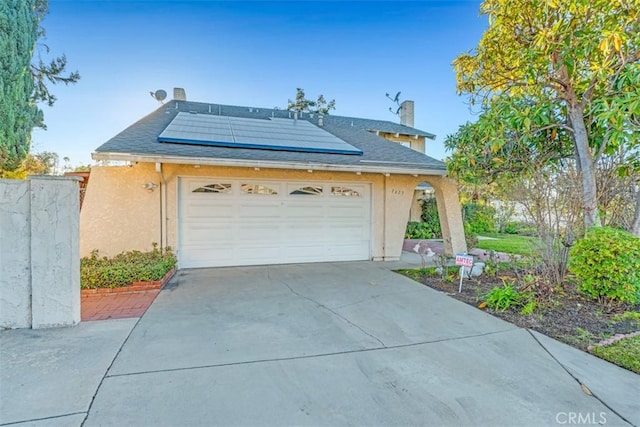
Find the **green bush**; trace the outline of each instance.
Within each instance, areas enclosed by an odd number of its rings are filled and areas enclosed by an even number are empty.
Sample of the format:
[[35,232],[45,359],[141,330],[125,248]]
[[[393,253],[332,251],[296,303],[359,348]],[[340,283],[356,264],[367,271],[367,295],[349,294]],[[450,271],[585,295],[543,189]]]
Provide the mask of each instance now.
[[81,259],[80,268],[81,289],[111,288],[128,286],[137,281],[152,281],[159,280],[176,265],[176,259],[170,248],[161,251],[154,246],[154,250],[147,252],[133,251],[121,253],[111,258],[100,257],[97,250],[92,251],[91,255]]
[[525,292],[519,291],[514,287],[513,283],[508,283],[504,282],[502,287],[493,287],[485,296],[485,301],[488,307],[498,311],[505,311],[512,307],[520,307],[521,309],[520,314],[526,315],[534,312],[537,307],[537,303],[533,298],[532,292]]
[[476,232],[472,231],[470,225],[464,222],[463,226],[465,234],[465,238],[467,249],[468,250],[470,250],[477,247],[478,245],[478,237]]
[[410,239],[430,239],[434,238],[434,234],[430,228],[429,224],[420,222],[408,222],[405,234],[405,238]]
[[518,234],[518,223],[516,222],[508,222],[505,226],[503,232],[506,234]]
[[505,311],[513,305],[517,305],[520,303],[521,297],[517,290],[513,286],[512,284],[504,283],[502,287],[494,287],[486,294],[485,299],[487,306],[498,311]]
[[624,231],[606,227],[598,227],[588,230],[586,236],[575,243],[570,252],[569,269],[578,279],[580,291],[594,298],[605,300],[635,303],[640,302],[640,239]]
[[427,197],[423,199],[421,204],[422,208],[421,218],[433,235],[432,239],[433,238],[442,238],[442,233],[441,226],[435,197]]
[[496,224],[496,210],[492,206],[473,203],[465,203],[462,208],[463,222],[468,225],[469,232],[477,234],[488,232],[492,233],[497,231]]

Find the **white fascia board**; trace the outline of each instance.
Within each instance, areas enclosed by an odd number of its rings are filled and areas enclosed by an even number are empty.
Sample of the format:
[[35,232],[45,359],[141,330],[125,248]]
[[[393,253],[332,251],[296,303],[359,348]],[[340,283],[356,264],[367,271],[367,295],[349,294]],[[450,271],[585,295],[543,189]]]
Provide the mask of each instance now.
[[401,168],[392,166],[367,164],[355,165],[347,165],[327,164],[307,162],[285,162],[258,160],[248,160],[174,156],[162,156],[143,154],[123,153],[95,152],[91,155],[93,160],[100,161],[116,161],[139,162],[201,165],[258,168],[293,169],[354,172],[395,174],[406,175],[416,175],[445,176],[447,170],[416,168]]

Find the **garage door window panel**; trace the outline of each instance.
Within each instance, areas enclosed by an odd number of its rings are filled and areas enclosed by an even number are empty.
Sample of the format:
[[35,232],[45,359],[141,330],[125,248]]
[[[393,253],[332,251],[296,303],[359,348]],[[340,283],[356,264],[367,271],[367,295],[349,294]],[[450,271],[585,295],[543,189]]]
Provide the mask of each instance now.
[[362,197],[361,192],[355,189],[348,187],[336,186],[332,186],[331,189],[331,195],[334,196],[357,197]]
[[241,185],[241,191],[246,194],[259,195],[277,195],[278,191],[272,187],[260,184],[245,183]]
[[296,188],[289,192],[290,195],[322,195],[324,190],[322,186],[304,186]]
[[228,183],[211,183],[213,184],[204,185],[197,188],[192,191],[194,193],[206,193],[223,194],[227,194],[231,193],[232,189],[232,184]]

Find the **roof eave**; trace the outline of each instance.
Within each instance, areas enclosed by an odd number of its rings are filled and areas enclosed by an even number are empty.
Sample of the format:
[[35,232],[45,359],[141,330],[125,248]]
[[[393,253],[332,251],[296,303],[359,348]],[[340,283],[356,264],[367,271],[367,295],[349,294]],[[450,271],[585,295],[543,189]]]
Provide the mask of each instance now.
[[306,162],[293,162],[258,160],[229,159],[179,156],[174,156],[113,152],[93,152],[92,159],[98,161],[116,161],[162,163],[179,164],[190,164],[197,165],[260,168],[335,171],[362,173],[378,173],[389,174],[445,176],[447,170],[434,168],[406,167],[398,167],[390,165],[346,165]]

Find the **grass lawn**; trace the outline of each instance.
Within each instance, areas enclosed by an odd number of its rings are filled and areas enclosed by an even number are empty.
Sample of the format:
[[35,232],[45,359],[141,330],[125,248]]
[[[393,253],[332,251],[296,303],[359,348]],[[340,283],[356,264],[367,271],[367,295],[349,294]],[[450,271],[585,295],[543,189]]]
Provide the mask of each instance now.
[[535,238],[526,236],[508,234],[490,233],[482,233],[480,237],[489,237],[493,239],[481,240],[479,239],[477,247],[484,250],[493,250],[499,252],[524,255],[531,255],[533,245],[535,242]]
[[591,352],[601,358],[609,361],[630,370],[640,374],[640,336],[634,336],[636,337],[625,338],[609,345],[600,347],[597,346],[592,348]]

